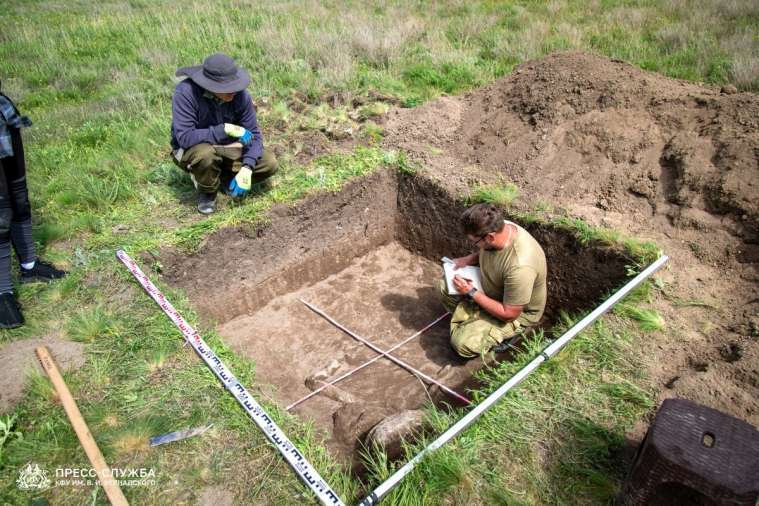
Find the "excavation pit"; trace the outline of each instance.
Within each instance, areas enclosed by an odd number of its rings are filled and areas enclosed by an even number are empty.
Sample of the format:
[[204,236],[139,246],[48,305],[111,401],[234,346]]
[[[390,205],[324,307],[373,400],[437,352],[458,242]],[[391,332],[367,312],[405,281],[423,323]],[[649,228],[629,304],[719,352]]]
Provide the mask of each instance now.
[[[439,257],[464,255],[471,250],[458,228],[458,217],[465,208],[443,189],[424,177],[381,171],[348,183],[340,193],[321,193],[295,205],[273,208],[267,225],[223,230],[210,237],[196,255],[165,254],[164,273],[169,282],[185,289],[204,320],[215,322],[219,333],[234,350],[255,362],[257,382],[268,396],[284,407],[294,403],[322,384],[376,357],[377,353],[308,308],[302,301],[313,304],[339,323],[384,350],[412,335],[445,313],[433,288],[441,273]],[[461,403],[438,387],[432,387],[384,357],[293,408],[291,412],[311,421],[323,431],[328,449],[342,461],[357,463],[356,456],[367,431],[382,418],[432,402],[456,405]],[[544,247],[549,267],[548,300],[543,326],[550,329],[561,310],[574,313],[593,309],[608,292],[623,283],[629,259],[616,249],[603,246],[582,247],[568,231],[544,225],[523,224]],[[392,355],[462,394],[472,385],[472,373],[484,364],[478,359],[465,361],[450,349],[447,318],[395,351]]]

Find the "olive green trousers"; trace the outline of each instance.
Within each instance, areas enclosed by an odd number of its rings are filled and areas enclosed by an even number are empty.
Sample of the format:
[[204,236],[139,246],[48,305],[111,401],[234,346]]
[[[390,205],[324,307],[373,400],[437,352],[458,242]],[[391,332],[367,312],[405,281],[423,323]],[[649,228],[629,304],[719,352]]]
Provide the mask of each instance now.
[[[215,193],[221,187],[226,187],[242,166],[239,159],[231,159],[220,154],[214,145],[206,143],[200,143],[189,148],[182,153],[181,159],[177,160],[176,155],[171,156],[175,163],[181,168],[189,172],[198,191],[205,193]],[[277,171],[277,160],[271,151],[264,149],[262,157],[258,161],[255,167],[251,167],[253,183],[258,183],[272,176]]]

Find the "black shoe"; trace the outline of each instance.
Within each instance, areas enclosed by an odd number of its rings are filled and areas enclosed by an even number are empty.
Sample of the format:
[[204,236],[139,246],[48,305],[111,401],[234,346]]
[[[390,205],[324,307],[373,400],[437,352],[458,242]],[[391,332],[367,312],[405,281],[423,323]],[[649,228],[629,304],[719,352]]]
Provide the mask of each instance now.
[[24,324],[24,318],[20,311],[20,307],[16,301],[14,295],[11,293],[2,293],[0,296],[0,328],[8,329],[20,327]]
[[500,343],[492,347],[491,351],[497,354],[503,353],[510,350],[515,351],[519,351],[515,346],[520,340],[521,336],[517,335],[517,336],[510,338],[506,339]]
[[51,264],[36,259],[34,267],[30,269],[25,269],[21,266],[21,283],[27,283],[37,281],[49,282],[53,280],[60,279],[66,275],[65,271],[57,269]]
[[201,192],[198,196],[198,203],[197,208],[199,213],[207,215],[212,213],[215,211],[216,203],[216,193],[205,193]]

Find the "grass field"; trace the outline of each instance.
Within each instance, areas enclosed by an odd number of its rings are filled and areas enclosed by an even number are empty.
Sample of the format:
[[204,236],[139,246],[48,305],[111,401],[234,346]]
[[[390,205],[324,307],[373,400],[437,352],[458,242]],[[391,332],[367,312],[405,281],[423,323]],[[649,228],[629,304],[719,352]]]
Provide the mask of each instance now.
[[[388,98],[410,108],[437,96],[471,89],[509,73],[515,65],[555,50],[578,48],[614,57],[672,77],[759,91],[759,13],[754,1],[693,2],[671,0],[370,2],[223,2],[5,0],[0,16],[0,77],[3,89],[36,124],[25,135],[36,239],[43,256],[67,268],[71,275],[56,284],[18,286],[28,324],[17,330],[0,332],[0,344],[51,334],[86,343],[86,366],[64,376],[111,466],[156,469],[156,486],[125,489],[133,504],[191,504],[205,487],[223,486],[243,504],[299,504],[313,498],[207,369],[182,348],[179,333],[113,258],[117,247],[134,254],[173,245],[190,250],[210,233],[222,227],[259,220],[272,204],[293,202],[313,191],[335,191],[347,180],[385,166],[408,171],[403,155],[376,147],[382,128],[354,120],[384,113]],[[658,331],[663,323],[645,307],[653,289],[648,285],[515,390],[476,424],[409,475],[388,502],[396,504],[524,504],[607,503],[614,497],[624,472],[617,457],[625,448],[624,434],[652,405],[653,391],[639,368],[637,345],[645,333]],[[272,192],[237,205],[225,204],[211,219],[200,219],[194,209],[192,186],[167,158],[171,101],[176,67],[199,63],[215,50],[227,52],[252,73],[251,89],[268,146],[279,146],[281,167]],[[102,489],[59,487],[37,494],[16,488],[19,467],[33,461],[48,469],[89,465],[47,379],[35,376],[23,402],[0,422],[0,503],[24,504],[41,495],[54,504],[105,503]],[[358,483],[330,459],[311,428],[263,398],[262,403],[345,500],[351,500],[389,474],[393,465],[374,455],[370,483]],[[361,146],[300,162],[299,147],[288,142],[296,132],[349,130]],[[199,330],[236,375],[256,393],[255,365],[233,354],[209,327]],[[146,436],[206,423],[211,412],[215,427],[202,437],[154,450],[146,449]],[[541,347],[541,337],[514,363],[489,371],[480,398],[496,387]],[[518,188],[477,188],[474,196],[506,204],[518,196]],[[184,294],[163,287],[176,307],[194,324],[198,321]],[[442,430],[462,414],[429,412],[435,426]],[[565,223],[584,238],[599,237],[582,223]]]

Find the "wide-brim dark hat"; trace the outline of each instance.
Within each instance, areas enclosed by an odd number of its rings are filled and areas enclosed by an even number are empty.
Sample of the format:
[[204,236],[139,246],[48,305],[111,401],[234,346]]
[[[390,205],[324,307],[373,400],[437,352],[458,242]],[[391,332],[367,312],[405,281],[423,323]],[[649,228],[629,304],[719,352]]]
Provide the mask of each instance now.
[[250,76],[246,71],[238,67],[230,57],[222,53],[216,53],[206,58],[202,65],[197,66],[183,67],[175,71],[177,76],[185,75],[201,87],[215,93],[235,93],[243,90],[250,84]]

